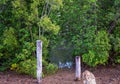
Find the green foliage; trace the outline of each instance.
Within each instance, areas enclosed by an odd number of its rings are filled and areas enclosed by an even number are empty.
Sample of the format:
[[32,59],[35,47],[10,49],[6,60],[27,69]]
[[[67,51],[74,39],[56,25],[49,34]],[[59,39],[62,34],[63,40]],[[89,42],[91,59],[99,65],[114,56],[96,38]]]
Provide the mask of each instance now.
[[[43,41],[43,66],[45,69],[47,74],[51,73],[57,70],[56,65],[51,64],[48,64],[48,61],[50,61],[50,54],[59,44],[61,45],[65,45],[64,49],[65,48],[69,50],[67,47],[72,48],[69,54],[73,53],[73,57],[77,55],[82,56],[83,62],[84,62],[89,65],[94,67],[100,64],[105,64],[110,61],[111,62],[120,63],[120,9],[120,0],[1,0],[0,3],[0,40],[0,70],[4,70],[8,69],[20,71],[18,72],[23,73],[34,75],[36,61],[34,57],[35,55],[35,48],[36,50],[35,43],[37,39],[39,39]],[[66,57],[67,58],[64,53],[63,53],[64,55],[61,54],[62,58]],[[63,52],[67,52],[68,51],[63,51]],[[112,59],[113,61],[109,60]]]
[[75,57],[76,55],[80,55],[84,54],[93,48],[93,42],[95,38],[95,34],[96,28],[92,26],[90,27],[88,28],[90,29],[86,28],[85,30],[79,29],[81,30],[80,34],[85,31],[86,31],[86,34],[85,32],[83,36],[77,35],[72,38],[72,42],[76,44],[73,45],[75,46],[74,53]]
[[33,59],[29,59],[24,61],[21,61],[18,65],[17,72],[22,73],[28,74],[29,75],[33,75],[31,76],[36,77],[36,59],[34,57]]
[[90,51],[86,54],[84,54],[82,58],[83,62],[87,63],[89,66],[93,66],[93,67],[97,65],[98,64],[98,60],[96,58],[95,60],[95,55],[94,51]]
[[31,42],[32,43],[28,42],[25,42],[23,47],[20,53],[16,54],[16,58],[20,61],[26,60],[30,58],[33,58],[33,56],[32,56],[35,52],[36,46],[35,48],[35,44]]
[[35,56],[35,53],[34,55],[36,47],[35,46],[33,42],[25,42],[22,48],[21,52],[15,55],[16,57],[16,59],[13,59],[13,63],[12,63],[10,68],[11,70],[15,70],[17,72],[26,74],[31,75],[34,77],[36,77],[36,58],[32,56]]
[[48,64],[47,68],[46,66],[46,73],[49,74],[54,74],[58,69],[57,65],[53,64],[49,63],[51,64]]
[[[113,40],[113,44],[114,48],[113,46],[115,52],[118,54],[119,52],[120,54],[120,25],[118,28],[117,26],[114,32],[115,33],[113,38],[115,38],[111,40]],[[119,21],[119,23],[120,23],[120,22]]]
[[54,11],[55,10],[58,9],[56,10],[61,9],[59,8],[63,6],[62,1],[63,0],[46,0],[46,3],[48,3]]
[[112,57],[115,62],[116,63],[120,63],[120,28],[118,27],[117,26],[114,32],[115,33],[111,35],[110,38],[113,52],[114,52],[114,54],[111,52],[113,54]]
[[15,30],[13,28],[9,28],[9,29],[4,31],[3,37],[4,37],[3,41],[3,45],[7,47],[5,48],[8,48],[8,50],[11,49],[12,50],[18,46],[18,44],[17,40],[15,36],[17,36],[15,34]]
[[92,50],[91,48],[88,53],[84,54],[82,58],[83,58],[83,62],[84,62],[89,65],[94,67],[99,64],[105,64],[107,61],[109,57],[109,53],[108,55],[110,48],[111,50],[111,45],[108,43],[110,42],[108,36],[108,34],[104,31],[99,31],[97,35],[96,34],[95,39],[92,46]]
[[120,63],[120,56],[116,56],[115,63]]
[[[99,52],[102,51],[109,51],[110,49],[110,43],[109,45],[110,39],[109,41],[108,35],[106,31],[99,31],[95,38],[95,41],[94,46],[96,47],[93,49]],[[97,48],[98,47],[100,48]]]
[[116,6],[120,5],[120,0],[115,0],[114,5],[115,3],[115,7]]
[[49,40],[47,40],[44,36],[40,36],[40,38],[38,39],[42,40],[43,44],[43,51],[42,55],[43,53],[43,58],[46,59],[48,55],[48,51],[47,48],[49,44]]
[[[46,0],[2,0],[0,3],[0,35],[1,33],[0,40],[0,67],[1,65],[0,69],[3,70],[11,68],[11,70],[18,70],[20,73],[24,73],[34,75],[33,71],[31,71],[32,66],[31,66],[30,62],[33,62],[34,66],[36,64],[33,59],[35,55],[35,50],[36,48],[35,43],[37,39],[39,39],[43,41],[43,57],[44,63],[46,63],[44,66],[48,64],[46,60],[48,55],[48,51],[49,39],[46,38],[50,35],[48,34],[55,34],[55,35],[59,32],[60,28],[60,27],[51,21],[50,17],[47,16],[45,12],[47,12],[49,11],[49,7],[55,10],[55,9],[59,9],[62,4],[62,0],[58,0],[50,1],[50,3],[46,2]],[[46,16],[46,17],[40,20],[44,15],[44,12]],[[38,37],[38,33],[42,33],[40,37],[40,34]],[[27,69],[27,68],[31,70],[29,72]],[[26,69],[28,71],[23,71]],[[47,3],[47,7],[46,5]],[[43,25],[40,25],[41,24]],[[40,28],[41,27],[43,28]]]
[[14,70],[19,73],[30,75],[36,78],[36,59],[34,58],[30,59],[29,59],[22,61],[18,64],[15,63],[11,64],[10,70]]
[[[119,56],[120,54],[119,49],[120,25],[120,17],[119,19],[120,10],[119,12],[120,7],[118,6],[119,4],[119,0],[106,1],[102,0],[103,1],[93,0],[75,0],[77,1],[71,0],[65,0],[67,1],[63,1],[64,5],[63,8],[59,13],[55,12],[52,14],[51,15],[54,20],[60,24],[61,29],[59,35],[60,38],[57,38],[57,40],[63,38],[61,39],[65,41],[64,45],[67,44],[72,44],[74,49],[73,54],[75,56],[82,56],[84,62],[89,65],[91,66],[95,66],[101,64],[105,64],[109,62],[113,62],[112,60],[118,59],[119,61]],[[113,37],[113,39],[111,39],[111,34]],[[53,14],[55,13],[56,15]]]
[[16,70],[16,72],[18,68],[18,64],[15,63],[11,65],[10,70]]
[[48,66],[48,62],[44,59],[42,59],[42,62],[43,68],[47,66]]
[[118,37],[117,36],[114,40],[114,47],[113,47],[116,53],[120,53],[120,38]]
[[5,4],[8,0],[1,0],[0,3],[1,4]]
[[15,29],[11,27],[8,28],[7,27],[1,35],[1,39],[2,39],[0,42],[1,43],[0,48],[0,67],[1,65],[0,70],[4,71],[2,70],[4,70],[8,69],[13,61],[14,56],[15,58],[15,54],[14,51],[15,53],[19,45],[19,43],[18,43],[15,31]]
[[0,44],[0,60],[3,55],[1,52],[1,51],[3,48],[2,44],[1,46]]
[[48,32],[51,32],[53,34],[57,34],[59,32],[60,28],[59,26],[52,23],[50,19],[51,18],[46,17],[48,16],[43,16],[40,22],[41,28],[42,26],[44,30]]

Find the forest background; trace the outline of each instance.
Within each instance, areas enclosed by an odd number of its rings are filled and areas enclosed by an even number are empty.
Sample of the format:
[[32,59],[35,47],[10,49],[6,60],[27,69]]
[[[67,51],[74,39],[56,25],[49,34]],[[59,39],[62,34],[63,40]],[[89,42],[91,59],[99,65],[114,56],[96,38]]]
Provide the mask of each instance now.
[[43,72],[43,76],[47,74],[54,73],[58,69],[57,65],[59,60],[62,62],[67,61],[74,61],[75,56],[82,56],[82,62],[92,67],[96,67],[98,65],[108,65],[110,64],[115,65],[120,63],[120,0],[1,0],[0,3],[0,71],[10,70],[14,70],[19,73],[23,73],[31,75],[36,76],[36,40],[43,40],[43,67],[44,71]]

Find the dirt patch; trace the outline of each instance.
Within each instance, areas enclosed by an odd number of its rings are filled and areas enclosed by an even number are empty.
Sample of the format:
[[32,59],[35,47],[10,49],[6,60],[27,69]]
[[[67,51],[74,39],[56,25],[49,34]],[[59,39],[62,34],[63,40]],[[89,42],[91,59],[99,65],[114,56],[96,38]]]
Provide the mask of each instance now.
[[[96,78],[97,84],[120,84],[120,67],[119,65],[115,67],[99,67],[95,69],[89,69],[91,68],[87,69],[92,72],[95,76]],[[74,81],[75,75],[75,70],[69,69],[65,69],[63,70],[59,70],[56,74],[48,76],[44,78],[43,77],[42,84],[82,84],[82,82],[80,81]],[[29,76],[25,75],[21,75],[11,71],[7,72],[0,72],[0,84],[37,84],[37,80]]]

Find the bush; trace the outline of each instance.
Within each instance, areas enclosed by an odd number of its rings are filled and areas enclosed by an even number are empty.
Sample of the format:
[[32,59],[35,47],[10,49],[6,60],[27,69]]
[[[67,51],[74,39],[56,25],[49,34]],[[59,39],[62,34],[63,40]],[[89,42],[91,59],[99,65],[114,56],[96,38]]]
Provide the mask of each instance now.
[[[19,73],[24,74],[30,75],[34,77],[35,79],[36,77],[36,73],[37,65],[36,67],[37,61],[36,63],[36,58],[32,58],[34,59],[28,59],[23,61],[19,61],[21,62],[17,64],[18,63],[15,63],[11,64],[10,70],[13,70]],[[43,70],[42,77],[47,76],[45,75],[53,74],[58,70],[58,66],[54,64],[52,64],[50,63],[49,65],[47,61],[43,59],[42,62]]]
[[16,58],[20,61],[23,61],[31,58],[32,59],[31,57],[36,54],[34,54],[35,52],[35,48],[36,50],[35,44],[32,42],[24,42],[23,49],[22,47],[21,52],[16,54]]
[[112,59],[112,62],[116,63],[120,63],[120,28],[118,27],[117,26],[114,30],[114,34],[111,34],[110,37],[110,42],[112,46],[111,50],[110,55]]
[[84,62],[89,65],[94,67],[99,64],[105,64],[107,62],[109,55],[109,51],[111,47],[110,43],[109,45],[109,41],[108,34],[104,31],[99,31],[95,38],[95,39],[93,43],[92,49],[87,52],[89,53],[84,54],[82,58],[83,58],[83,62]]
[[46,66],[46,73],[49,74],[53,74],[58,70],[58,66],[54,64],[50,64],[52,63],[48,64],[48,66]]
[[26,74],[31,75],[34,77],[36,77],[36,59],[32,58],[34,59],[29,59],[25,61],[23,61],[18,64],[18,68],[16,70],[17,72]]

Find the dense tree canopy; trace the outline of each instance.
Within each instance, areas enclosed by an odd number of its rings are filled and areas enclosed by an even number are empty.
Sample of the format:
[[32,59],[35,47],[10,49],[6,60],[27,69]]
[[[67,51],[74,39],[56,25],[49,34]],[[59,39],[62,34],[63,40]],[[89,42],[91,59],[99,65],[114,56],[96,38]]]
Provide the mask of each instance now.
[[[52,14],[53,19],[59,23],[61,27],[61,30],[59,35],[60,39],[62,38],[68,45],[71,44],[75,47],[71,47],[74,48],[73,55],[75,56],[77,55],[82,56],[84,62],[91,66],[95,66],[99,64],[105,64],[109,62],[112,63],[118,63],[119,59],[120,52],[118,49],[120,49],[119,40],[118,42],[117,40],[120,39],[120,16],[120,1],[118,0],[110,0],[112,1],[106,0],[108,1],[100,0],[102,1],[94,0],[71,0],[66,0],[65,2],[64,0],[64,5],[62,9],[61,9],[59,13],[58,12],[55,14],[60,14],[59,16],[55,16]],[[117,53],[116,52],[115,48],[117,48]],[[114,42],[116,41],[118,43]],[[117,37],[116,35],[117,33]]]

